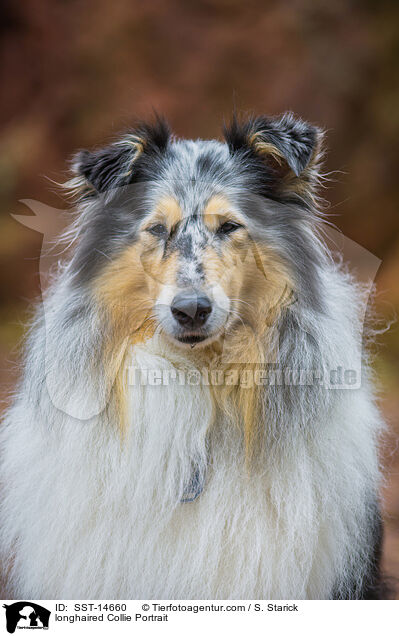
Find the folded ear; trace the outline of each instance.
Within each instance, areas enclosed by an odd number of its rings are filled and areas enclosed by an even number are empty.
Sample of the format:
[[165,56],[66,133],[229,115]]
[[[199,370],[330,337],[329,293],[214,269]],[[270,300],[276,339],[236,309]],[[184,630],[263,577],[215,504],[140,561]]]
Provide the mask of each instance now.
[[254,164],[263,170],[264,187],[272,194],[283,197],[288,197],[296,195],[302,198],[312,198],[320,176],[319,172],[322,153],[321,149],[323,134],[320,129],[308,123],[296,118],[289,112],[277,118],[271,118],[264,116],[253,118],[244,122],[239,122],[235,117],[230,126],[225,128],[224,134],[231,153],[240,155],[245,159],[252,159],[248,165]]
[[75,156],[72,163],[72,170],[75,176],[66,186],[80,195],[91,195],[104,192],[130,183],[134,180],[135,169],[140,158],[144,155],[156,154],[165,151],[169,143],[171,134],[169,127],[165,120],[158,118],[154,124],[143,124],[128,133],[114,143],[102,149],[92,152],[85,150],[78,152]]

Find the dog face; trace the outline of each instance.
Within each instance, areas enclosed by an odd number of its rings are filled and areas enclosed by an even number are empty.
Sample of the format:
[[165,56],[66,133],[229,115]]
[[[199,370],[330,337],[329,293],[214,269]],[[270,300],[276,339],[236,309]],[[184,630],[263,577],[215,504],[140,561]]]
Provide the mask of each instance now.
[[197,205],[192,211],[173,198],[161,201],[156,212],[143,222],[142,232],[148,234],[143,240],[148,248],[142,252],[142,262],[145,270],[157,283],[154,296],[154,313],[157,321],[167,335],[181,344],[194,346],[211,341],[219,336],[231,321],[235,299],[240,296],[243,279],[243,262],[246,249],[246,230],[243,217],[225,197],[214,195],[200,210]]
[[96,302],[105,310],[115,333],[123,337],[143,338],[159,330],[181,347],[203,347],[222,337],[227,339],[241,324],[255,330],[270,319],[294,292],[307,291],[307,298],[315,297],[311,250],[307,236],[317,172],[320,135],[315,128],[287,116],[277,120],[261,118],[242,124],[235,122],[225,131],[226,143],[199,141],[173,141],[164,122],[142,127],[110,147],[93,153],[81,152],[75,162],[76,178],[70,183],[80,194],[82,209],[78,247],[71,264],[78,284],[89,285]]

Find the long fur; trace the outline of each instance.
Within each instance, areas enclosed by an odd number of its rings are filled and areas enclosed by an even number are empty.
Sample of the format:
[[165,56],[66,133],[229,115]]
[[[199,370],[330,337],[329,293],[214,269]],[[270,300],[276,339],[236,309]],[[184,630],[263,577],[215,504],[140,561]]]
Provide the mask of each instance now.
[[[383,425],[375,403],[367,359],[362,353],[364,292],[331,258],[318,235],[316,218],[297,212],[314,204],[313,193],[304,202],[303,189],[290,173],[288,190],[282,195],[281,167],[278,163],[279,190],[273,190],[272,177],[262,185],[270,202],[269,210],[280,209],[302,229],[302,250],[314,266],[313,278],[295,254],[296,235],[288,232],[289,223],[273,234],[273,221],[259,232],[270,232],[265,239],[291,268],[299,300],[281,309],[270,329],[279,335],[278,361],[282,369],[353,369],[362,358],[362,384],[354,390],[326,388],[323,384],[300,385],[276,383],[256,390],[256,446],[249,458],[241,407],[252,388],[241,388],[225,397],[206,384],[182,385],[172,371],[196,371],[203,367],[224,368],[213,356],[176,346],[157,329],[138,342],[120,338],[116,346],[107,313],[95,300],[89,280],[97,274],[85,272],[79,249],[70,263],[61,268],[39,311],[28,341],[23,378],[1,428],[1,479],[5,487],[1,507],[0,553],[9,561],[11,587],[18,598],[252,598],[288,599],[361,598],[381,595],[378,563],[379,527],[378,493],[380,484],[378,441]],[[258,122],[238,132],[233,126],[228,144],[205,148],[226,160],[228,151],[244,165],[237,178],[239,183],[245,170],[260,171],[262,158],[251,156],[253,139],[263,142]],[[71,232],[81,243],[90,240],[97,205],[84,177],[72,184],[81,191],[83,210]],[[169,371],[169,384],[155,386],[127,383],[126,371],[132,369]],[[195,470],[205,485],[195,502],[181,503]],[[264,153],[283,124],[285,134],[276,154],[286,153],[287,118],[273,125],[260,150]],[[167,144],[164,134],[160,150],[136,134],[133,142],[151,151],[143,161],[156,163]],[[118,156],[115,171],[125,176],[135,157]],[[101,172],[91,155],[89,165],[93,185],[100,192]],[[291,158],[294,174],[309,165],[310,150],[304,159]],[[185,156],[202,154],[189,145],[180,149]],[[121,433],[121,392],[126,420]],[[229,186],[239,202],[243,188]],[[270,346],[270,330],[262,337],[263,347]],[[105,165],[106,186],[113,175]]]

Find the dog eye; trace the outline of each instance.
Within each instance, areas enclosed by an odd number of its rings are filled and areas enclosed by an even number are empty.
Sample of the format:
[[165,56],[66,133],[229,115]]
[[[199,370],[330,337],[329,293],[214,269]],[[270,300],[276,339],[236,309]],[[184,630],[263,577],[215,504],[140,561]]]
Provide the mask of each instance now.
[[240,224],[233,222],[225,222],[218,228],[217,233],[223,235],[229,234],[233,232],[239,228],[242,227]]
[[149,227],[147,231],[157,237],[162,237],[166,236],[168,232],[166,226],[162,224],[156,224],[155,226]]

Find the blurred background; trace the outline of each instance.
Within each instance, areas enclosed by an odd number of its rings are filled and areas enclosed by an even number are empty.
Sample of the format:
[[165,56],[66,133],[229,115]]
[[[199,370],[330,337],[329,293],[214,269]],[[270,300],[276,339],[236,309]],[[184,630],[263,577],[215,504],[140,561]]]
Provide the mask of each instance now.
[[[326,171],[338,171],[324,196],[330,203],[331,220],[346,235],[382,260],[377,277],[377,311],[389,321],[399,312],[399,185],[398,162],[399,106],[399,2],[384,0],[289,0],[285,2],[254,0],[64,0],[2,0],[0,81],[3,95],[0,105],[0,377],[3,408],[18,375],[19,344],[31,301],[40,294],[39,259],[42,236],[12,220],[10,213],[30,214],[20,199],[33,198],[61,209],[67,207],[54,185],[45,178],[65,181],[68,159],[75,149],[106,143],[120,130],[130,126],[138,119],[151,117],[154,110],[167,116],[177,136],[219,138],[223,119],[229,118],[234,106],[240,113],[277,114],[288,109],[328,130]],[[375,364],[382,407],[390,428],[382,454],[388,474],[384,491],[386,527],[384,559],[386,573],[399,578],[399,328],[396,323],[381,338]]]

